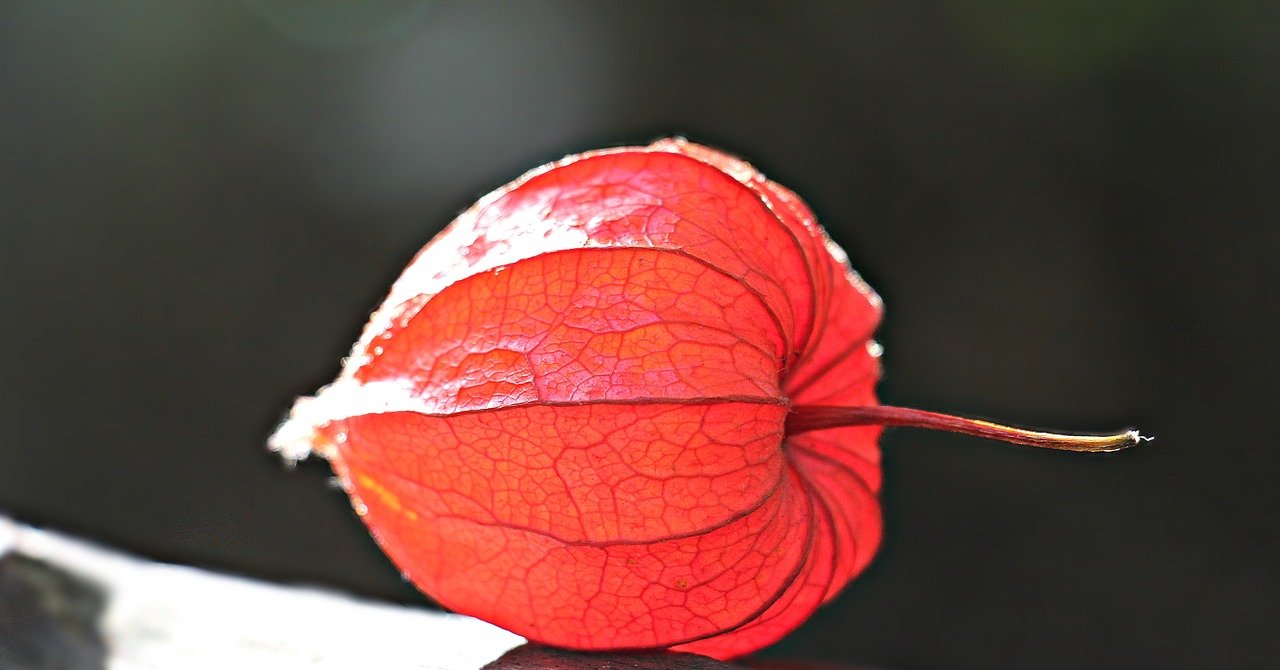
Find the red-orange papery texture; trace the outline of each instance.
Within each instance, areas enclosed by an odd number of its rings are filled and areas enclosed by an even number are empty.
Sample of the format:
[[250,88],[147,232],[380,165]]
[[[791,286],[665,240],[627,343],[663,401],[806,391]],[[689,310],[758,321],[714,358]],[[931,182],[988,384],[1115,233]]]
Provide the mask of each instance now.
[[819,428],[788,435],[785,424],[791,406],[874,407],[879,365],[872,334],[881,316],[881,300],[854,272],[799,198],[736,158],[680,139],[583,154],[537,169],[482,199],[416,255],[365,329],[336,381],[298,404],[271,444],[292,459],[314,452],[328,459],[376,540],[416,586],[451,610],[480,617],[540,643],[580,649],[668,647],[725,658],[755,651],[791,631],[867,566],[880,540],[878,425]]

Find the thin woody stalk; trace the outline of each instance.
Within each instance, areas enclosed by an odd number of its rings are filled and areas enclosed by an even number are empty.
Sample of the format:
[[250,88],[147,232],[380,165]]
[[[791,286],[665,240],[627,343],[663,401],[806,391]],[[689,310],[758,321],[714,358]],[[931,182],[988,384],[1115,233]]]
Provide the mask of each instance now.
[[786,434],[791,435],[829,428],[850,426],[873,425],[912,427],[953,432],[1040,448],[1082,452],[1113,452],[1130,447],[1150,438],[1141,436],[1136,430],[1110,435],[1069,435],[1026,430],[980,420],[959,417],[916,409],[890,406],[841,407],[837,406],[795,406],[786,419]]

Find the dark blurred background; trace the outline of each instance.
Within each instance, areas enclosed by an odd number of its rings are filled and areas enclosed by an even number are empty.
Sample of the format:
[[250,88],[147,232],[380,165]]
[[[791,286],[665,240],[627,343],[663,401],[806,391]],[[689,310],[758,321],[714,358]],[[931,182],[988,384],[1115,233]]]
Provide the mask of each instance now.
[[740,154],[805,198],[887,304],[884,400],[1056,429],[1107,430],[1136,425],[1159,440],[1110,458],[1038,452],[947,435],[892,430],[885,439],[887,535],[881,555],[863,577],[766,656],[872,664],[894,669],[991,668],[1274,667],[1280,660],[1280,513],[1275,275],[1280,207],[1280,5],[1229,1],[1089,0],[799,3],[689,2],[136,1],[109,3],[6,1],[0,13],[0,511],[149,556],[289,582],[318,583],[405,602],[425,603],[375,548],[321,461],[288,470],[263,444],[293,399],[330,380],[367,316],[413,253],[472,200],[536,165],[575,151],[678,134]]

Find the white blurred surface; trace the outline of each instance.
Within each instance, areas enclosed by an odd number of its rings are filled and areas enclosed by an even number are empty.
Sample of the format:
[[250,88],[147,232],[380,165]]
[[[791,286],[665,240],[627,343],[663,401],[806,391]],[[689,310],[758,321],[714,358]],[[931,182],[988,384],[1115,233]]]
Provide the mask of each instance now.
[[473,618],[365,601],[315,588],[276,585],[186,567],[145,561],[58,534],[25,526],[0,516],[0,555],[12,550],[45,561],[105,587],[109,600],[102,625],[110,650],[110,670],[271,668],[276,670],[307,669],[427,669],[469,670],[478,668],[525,641],[518,636]]

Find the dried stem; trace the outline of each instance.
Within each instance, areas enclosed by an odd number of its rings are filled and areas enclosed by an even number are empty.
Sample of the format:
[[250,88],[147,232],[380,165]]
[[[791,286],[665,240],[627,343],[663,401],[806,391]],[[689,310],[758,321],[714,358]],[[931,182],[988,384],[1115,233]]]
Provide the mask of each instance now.
[[786,422],[786,433],[790,435],[836,427],[872,425],[915,427],[960,433],[1034,447],[1081,452],[1111,452],[1130,447],[1150,438],[1141,436],[1136,430],[1110,435],[1069,435],[1025,430],[980,420],[959,417],[910,408],[886,406],[843,407],[836,406],[797,406],[792,408]]

